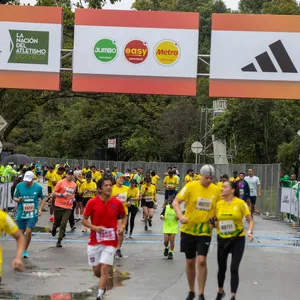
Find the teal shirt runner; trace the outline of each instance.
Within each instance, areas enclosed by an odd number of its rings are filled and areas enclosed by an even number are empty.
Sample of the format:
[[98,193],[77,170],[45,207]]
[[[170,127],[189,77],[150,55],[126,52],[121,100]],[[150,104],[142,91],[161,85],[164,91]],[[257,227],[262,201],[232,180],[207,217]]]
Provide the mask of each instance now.
[[29,187],[24,183],[26,182],[22,182],[17,185],[14,193],[14,197],[23,199],[23,202],[19,203],[18,202],[17,215],[16,220],[19,221],[26,219],[37,218],[38,216],[39,203],[39,199],[43,199],[45,197],[43,193],[43,189],[41,185],[35,183],[30,187]]

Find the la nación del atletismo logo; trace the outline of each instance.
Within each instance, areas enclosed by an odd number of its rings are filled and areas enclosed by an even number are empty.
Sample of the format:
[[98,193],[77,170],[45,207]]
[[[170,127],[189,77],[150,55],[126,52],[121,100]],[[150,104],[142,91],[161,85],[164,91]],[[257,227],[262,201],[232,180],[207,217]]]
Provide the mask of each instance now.
[[11,40],[10,41],[10,55],[8,63],[31,64],[36,64],[47,65],[49,57],[49,32],[41,31],[14,30],[9,30]]

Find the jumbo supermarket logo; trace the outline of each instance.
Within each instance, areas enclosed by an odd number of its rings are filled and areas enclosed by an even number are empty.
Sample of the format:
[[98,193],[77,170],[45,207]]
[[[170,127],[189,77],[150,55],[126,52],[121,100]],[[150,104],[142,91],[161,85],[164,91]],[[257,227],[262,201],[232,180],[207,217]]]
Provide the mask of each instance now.
[[116,41],[109,39],[105,38],[107,39],[102,39],[97,42],[94,47],[94,54],[97,60],[103,63],[108,63],[113,61],[117,58],[118,50],[117,46]]
[[178,43],[174,41],[170,40],[165,40],[160,42],[159,42],[155,49],[155,58],[158,63],[164,66],[170,66],[176,64],[180,57],[180,48]]
[[147,59],[148,55],[148,50],[147,43],[140,40],[132,40],[125,46],[124,53],[126,60],[133,64],[140,64],[144,62]]

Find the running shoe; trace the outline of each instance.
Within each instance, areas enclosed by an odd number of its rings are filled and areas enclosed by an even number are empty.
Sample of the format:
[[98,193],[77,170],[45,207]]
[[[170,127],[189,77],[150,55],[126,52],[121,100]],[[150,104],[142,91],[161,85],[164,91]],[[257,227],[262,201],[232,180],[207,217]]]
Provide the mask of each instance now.
[[62,246],[61,241],[59,241],[56,243],[56,247],[61,248]]
[[164,252],[164,256],[167,257],[169,253],[169,248],[165,248]]
[[133,234],[131,232],[129,235],[129,239],[132,239],[133,238]]
[[82,230],[83,233],[87,232],[87,228],[85,226]]
[[152,227],[152,220],[150,218],[148,221],[149,223],[149,227]]
[[199,296],[198,300],[205,300],[205,298],[203,294]]
[[50,216],[49,220],[50,222],[54,222],[54,216]]
[[195,293],[193,292],[189,292],[188,296],[187,296],[186,300],[191,300],[195,299]]
[[23,253],[23,258],[29,258],[29,256],[27,250],[24,250]]
[[168,258],[169,260],[173,260],[173,253],[171,252],[169,252]]
[[52,236],[55,237],[56,235],[56,229],[53,225],[53,227],[51,231]]
[[219,291],[216,298],[216,300],[223,300],[221,299],[225,298],[226,294],[224,290],[223,293],[219,293]]
[[148,226],[145,226],[145,231],[148,231]]
[[75,231],[76,230],[76,226],[75,225],[71,227],[71,231]]
[[124,236],[126,238],[128,238],[128,231],[125,231]]
[[103,300],[103,298],[99,296],[95,299],[98,300]]
[[120,249],[119,248],[116,252],[116,256],[119,256],[121,259],[123,256]]
[[146,220],[143,218],[140,220],[143,222]]

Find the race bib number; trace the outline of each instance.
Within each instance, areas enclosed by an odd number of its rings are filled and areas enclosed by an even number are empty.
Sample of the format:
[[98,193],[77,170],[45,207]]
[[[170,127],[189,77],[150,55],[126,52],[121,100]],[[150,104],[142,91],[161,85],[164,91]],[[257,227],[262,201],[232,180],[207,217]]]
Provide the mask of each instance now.
[[211,209],[212,203],[212,199],[198,198],[196,208],[197,210],[206,211],[210,211]]
[[24,203],[23,206],[23,212],[25,213],[29,213],[34,212],[35,207],[34,203]]
[[66,190],[67,195],[71,195],[69,196],[73,195],[74,191],[74,188],[67,187]]
[[173,189],[174,187],[174,185],[172,184],[170,184],[167,186],[169,189]]
[[220,221],[219,224],[219,228],[221,233],[224,234],[229,234],[234,232],[235,230],[235,226],[233,220],[228,220],[226,221]]
[[240,196],[243,196],[244,194],[244,189],[239,189]]
[[127,198],[127,194],[125,193],[121,194],[118,195],[118,199],[122,202],[126,202]]
[[147,201],[145,202],[152,202],[153,200],[152,196],[146,196],[145,200]]
[[105,228],[103,232],[102,233],[98,233],[97,231],[96,236],[96,238],[98,243],[105,241],[114,241],[116,240],[116,236],[115,231],[113,228]]

